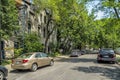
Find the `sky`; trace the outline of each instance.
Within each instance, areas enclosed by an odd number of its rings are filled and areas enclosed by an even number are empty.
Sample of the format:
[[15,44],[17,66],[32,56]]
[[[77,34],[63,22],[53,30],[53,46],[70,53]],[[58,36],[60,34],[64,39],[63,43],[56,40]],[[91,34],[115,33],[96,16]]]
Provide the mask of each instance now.
[[[98,5],[99,1],[97,0],[90,2],[87,4],[87,8],[89,13],[90,14],[93,8],[97,5]],[[100,11],[96,12],[95,17],[96,15],[96,19],[100,19],[104,17],[104,12],[103,12],[99,10]]]

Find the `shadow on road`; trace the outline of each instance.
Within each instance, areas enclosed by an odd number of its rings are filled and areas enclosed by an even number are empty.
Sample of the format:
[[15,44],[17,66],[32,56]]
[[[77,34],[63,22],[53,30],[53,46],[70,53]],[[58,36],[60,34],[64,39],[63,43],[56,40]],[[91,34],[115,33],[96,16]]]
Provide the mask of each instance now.
[[23,73],[21,74],[27,73],[31,72],[29,71],[31,70],[11,70],[10,73],[20,74]]
[[[20,74],[23,73],[21,74],[33,72],[30,70],[11,70],[10,73]],[[42,66],[44,67],[39,67],[36,72],[43,68],[49,67],[51,66]]]
[[120,68],[116,67],[113,68],[115,69],[111,68],[99,67],[93,66],[89,66],[91,67],[76,67],[71,69],[74,70],[75,70],[86,73],[97,73],[101,75],[101,76],[105,76],[109,78],[109,79],[116,80],[120,80],[119,77],[120,79]]
[[71,63],[69,62],[73,63],[86,62],[90,62],[97,63],[96,60],[97,59],[93,59],[83,58],[71,57],[69,58],[62,58],[55,61],[60,62],[67,62]]

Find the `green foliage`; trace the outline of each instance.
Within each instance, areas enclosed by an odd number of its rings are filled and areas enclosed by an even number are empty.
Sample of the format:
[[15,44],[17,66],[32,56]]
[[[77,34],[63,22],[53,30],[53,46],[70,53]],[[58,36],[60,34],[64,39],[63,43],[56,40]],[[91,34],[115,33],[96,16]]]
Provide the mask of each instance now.
[[2,63],[3,66],[7,65],[11,63],[11,60],[3,60]]
[[26,35],[25,40],[25,46],[24,51],[27,52],[36,52],[43,51],[43,46],[41,42],[40,43],[40,39],[35,33],[31,33],[31,34]]
[[0,6],[1,10],[0,13],[1,15],[0,16],[2,20],[1,24],[2,22],[1,26],[2,25],[1,29],[0,34],[2,34],[2,38],[7,39],[9,38],[9,36],[13,35],[14,30],[16,30],[16,28],[18,25],[18,14],[17,16],[18,13],[15,5],[15,1],[13,0],[1,0],[1,8]]
[[15,58],[22,54],[23,50],[23,48],[17,48],[19,49],[14,49],[14,56]]
[[49,56],[53,57],[57,57],[61,55],[59,52],[57,52],[49,54]]

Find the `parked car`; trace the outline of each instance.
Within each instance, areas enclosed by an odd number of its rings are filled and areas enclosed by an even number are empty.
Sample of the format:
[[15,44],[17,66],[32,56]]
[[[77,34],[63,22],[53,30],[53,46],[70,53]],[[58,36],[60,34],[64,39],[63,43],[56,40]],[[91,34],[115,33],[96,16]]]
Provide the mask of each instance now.
[[80,53],[81,51],[81,55],[83,55],[87,53],[86,50],[81,50]]
[[30,69],[32,71],[36,71],[38,67],[44,66],[47,65],[51,65],[51,67],[54,63],[54,59],[51,57],[50,57],[46,54],[42,52],[30,52],[32,53],[27,53],[23,54],[17,58],[13,60],[12,61],[11,67],[14,69],[20,70],[23,69],[23,70],[26,69]]
[[104,61],[108,61],[114,63],[115,63],[116,59],[116,57],[115,53],[113,49],[105,48],[103,49],[101,49],[98,54],[97,59],[98,62]]
[[70,56],[71,57],[79,57],[81,54],[80,50],[72,50]]
[[6,67],[2,66],[0,66],[0,80],[3,80],[7,78],[8,74],[8,69]]

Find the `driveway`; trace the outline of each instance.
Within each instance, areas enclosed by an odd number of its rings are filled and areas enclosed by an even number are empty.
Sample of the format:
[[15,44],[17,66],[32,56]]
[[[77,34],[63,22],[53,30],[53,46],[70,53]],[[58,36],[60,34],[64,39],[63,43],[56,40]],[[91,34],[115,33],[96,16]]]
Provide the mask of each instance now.
[[96,60],[96,56],[98,55],[94,54],[89,54],[87,55],[83,55],[79,57],[70,57],[72,58],[66,57],[62,57],[56,61],[54,66],[48,66],[40,68],[35,72],[30,72],[29,70],[21,71],[14,70],[10,70],[8,78],[8,80],[120,80],[119,78],[120,76],[120,68],[117,64],[105,63],[97,63]]

